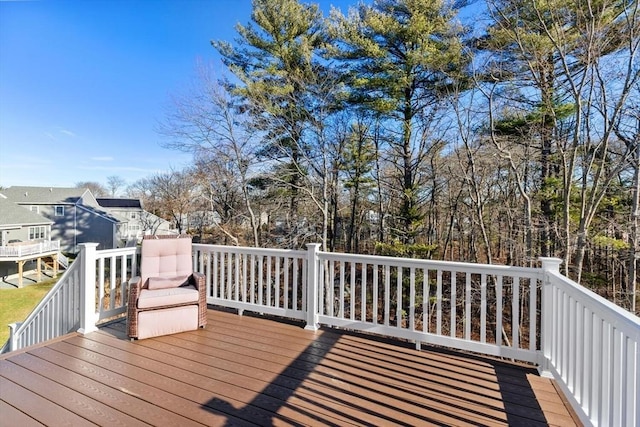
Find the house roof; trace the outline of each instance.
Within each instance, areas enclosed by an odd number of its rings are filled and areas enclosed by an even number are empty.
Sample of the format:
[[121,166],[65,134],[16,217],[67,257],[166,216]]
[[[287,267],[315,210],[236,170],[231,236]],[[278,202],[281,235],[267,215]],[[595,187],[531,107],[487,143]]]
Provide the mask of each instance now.
[[2,197],[0,197],[0,229],[18,228],[22,226],[35,225],[41,225],[52,224],[54,223],[43,216]]
[[90,193],[88,189],[82,188],[41,187],[21,186],[13,186],[1,191],[7,198],[14,202],[21,204],[75,204],[88,192]]
[[138,199],[116,198],[95,198],[100,206],[106,208],[137,208],[142,209],[142,202]]
[[81,209],[106,219],[114,223],[124,223],[129,221],[120,215],[115,214],[99,209],[90,206],[78,205],[79,209]]

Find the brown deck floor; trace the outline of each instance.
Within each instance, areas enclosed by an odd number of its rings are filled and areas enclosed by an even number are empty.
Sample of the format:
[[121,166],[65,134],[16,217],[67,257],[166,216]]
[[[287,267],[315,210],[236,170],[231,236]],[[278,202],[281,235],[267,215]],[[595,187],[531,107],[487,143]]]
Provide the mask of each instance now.
[[126,339],[122,321],[85,336],[73,335],[0,358],[0,425],[26,427],[32,425],[158,425],[162,426],[221,425],[330,425],[337,426],[360,425],[474,425],[555,425],[568,427],[575,424],[552,383],[528,367],[437,349],[424,349],[419,352],[404,343],[389,341],[334,330],[306,331],[298,325],[209,309],[208,327],[203,330],[132,342]]

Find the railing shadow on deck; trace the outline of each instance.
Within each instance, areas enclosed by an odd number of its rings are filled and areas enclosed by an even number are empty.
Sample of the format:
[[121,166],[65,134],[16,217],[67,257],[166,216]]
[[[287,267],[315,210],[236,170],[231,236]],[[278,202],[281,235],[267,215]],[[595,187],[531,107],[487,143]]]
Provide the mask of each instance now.
[[[218,415],[226,414],[228,418],[226,425],[236,425],[238,419],[264,425],[273,425],[277,422],[342,426],[345,422],[358,424],[411,426],[423,423],[443,425],[443,420],[453,424],[478,425],[546,425],[547,421],[526,376],[537,374],[534,367],[519,366],[470,354],[466,354],[428,346],[422,350],[441,357],[475,362],[496,375],[491,383],[481,384],[488,380],[467,367],[468,377],[461,382],[459,369],[423,357],[418,371],[410,353],[425,354],[414,349],[412,343],[351,331],[330,331],[318,336],[260,392],[251,401],[240,408],[216,396],[201,407]],[[292,397],[320,410],[310,411],[298,404],[288,403]],[[398,349],[393,353],[395,368],[389,368],[389,346]],[[366,344],[354,345],[354,341],[342,341],[353,337],[366,340]],[[416,373],[412,379],[407,372]],[[497,383],[499,398],[494,388]],[[349,350],[340,352],[340,347]],[[339,378],[338,386],[333,382]],[[475,388],[472,393],[467,387]]]

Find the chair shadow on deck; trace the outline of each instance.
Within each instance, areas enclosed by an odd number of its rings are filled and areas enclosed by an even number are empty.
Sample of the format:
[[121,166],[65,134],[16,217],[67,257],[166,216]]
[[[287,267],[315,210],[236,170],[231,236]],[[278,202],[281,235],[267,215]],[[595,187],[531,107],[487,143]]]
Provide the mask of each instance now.
[[540,426],[548,424],[527,377],[536,373],[535,369],[500,361],[444,349],[423,346],[423,351],[417,352],[412,343],[364,334],[330,329],[321,329],[322,333],[317,335],[272,381],[247,404],[240,408],[218,397],[212,399],[203,406],[205,410],[228,415],[227,425],[249,424],[268,425],[283,423],[298,425],[433,425],[517,425]]

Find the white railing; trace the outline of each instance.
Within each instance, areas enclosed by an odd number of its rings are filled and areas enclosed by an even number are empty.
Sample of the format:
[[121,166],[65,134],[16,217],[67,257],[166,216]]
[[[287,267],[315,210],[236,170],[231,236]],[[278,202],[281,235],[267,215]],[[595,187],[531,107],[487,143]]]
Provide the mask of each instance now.
[[208,292],[208,303],[243,310],[250,310],[302,320],[306,319],[307,263],[307,252],[290,250],[234,247],[211,245],[194,244],[194,270],[205,274]]
[[[307,251],[300,251],[193,244],[194,270],[205,274],[209,304],[303,320],[310,330],[322,324],[387,335],[432,344],[535,363],[543,373],[555,379],[584,423],[595,425],[636,426],[640,420],[638,397],[640,377],[640,319],[559,274],[560,259],[544,258],[540,269],[321,252],[318,244],[310,244]],[[80,256],[24,323],[12,328],[12,350],[78,329],[84,333],[95,330],[98,322],[125,313],[128,280],[138,272],[138,248],[96,251],[96,244],[83,244]]]
[[76,330],[80,327],[80,308],[82,304],[83,280],[83,265],[81,253],[42,300],[23,322],[9,325],[10,331],[9,339],[5,345],[3,352],[16,350],[48,340],[58,337]]
[[319,251],[317,245],[309,245],[309,251],[295,251],[203,245],[194,244],[194,268],[206,276],[209,304],[284,316],[307,321],[307,327],[314,328],[319,324],[346,328],[414,340],[418,343],[428,343],[532,362],[538,362],[539,338],[539,317],[538,304],[543,277],[541,269],[421,260],[324,252]]
[[59,265],[65,269],[67,269],[69,266],[69,261],[67,257],[61,252],[58,252],[57,257],[57,261]]
[[636,426],[640,424],[640,341],[640,319],[560,274],[557,265],[547,273],[543,296],[543,339],[541,368],[550,373],[560,386],[574,408],[582,408],[578,413],[586,424],[609,426]]
[[204,245],[194,245],[194,268],[206,275],[210,304],[307,320],[307,328],[313,329],[322,324],[413,340],[418,344],[426,343],[536,363],[543,373],[556,379],[582,421],[588,425],[636,426],[639,419],[638,411],[640,319],[559,274],[560,259],[541,258],[542,268],[524,268],[321,252],[318,245],[311,244],[306,252]]
[[34,244],[28,244],[24,243],[7,246],[0,246],[0,258],[18,258],[40,254],[59,251],[60,247],[60,241],[42,241]]
[[138,248],[133,248],[96,251],[97,243],[80,244],[81,250],[78,256],[58,281],[30,314],[24,322],[10,325],[10,337],[2,352],[13,351],[73,332],[78,331],[85,333],[95,330],[98,323],[114,318],[126,312],[126,298],[128,290],[128,280],[138,272]]
[[403,338],[416,341],[419,347],[421,342],[531,362],[537,362],[539,329],[538,306],[542,277],[540,269],[372,256],[319,252],[319,323]]
[[97,318],[96,322],[102,322],[126,313],[128,292],[128,283],[131,278],[138,275],[139,257],[140,248],[135,247],[95,251],[95,258],[93,258],[93,265],[95,265],[95,271],[96,295],[97,303],[95,314]]

